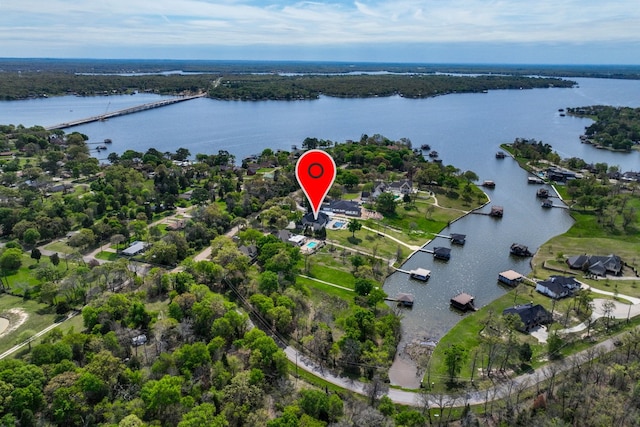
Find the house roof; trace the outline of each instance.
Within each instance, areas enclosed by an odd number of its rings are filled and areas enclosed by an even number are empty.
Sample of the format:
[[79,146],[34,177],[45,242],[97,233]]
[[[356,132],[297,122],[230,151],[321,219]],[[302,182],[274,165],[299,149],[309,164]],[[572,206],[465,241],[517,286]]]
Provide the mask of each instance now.
[[340,211],[342,210],[347,211],[360,211],[361,209],[358,203],[353,201],[341,200],[332,201],[323,206],[323,209],[337,210]]
[[280,230],[276,233],[276,237],[278,237],[278,239],[284,242],[288,242],[292,235],[292,233],[287,230]]
[[550,291],[559,296],[563,294],[564,293],[569,292],[572,290],[570,288],[560,283],[547,280],[549,281],[544,281],[538,282],[539,286],[547,288]]
[[566,262],[571,268],[578,269],[588,269],[591,273],[605,275],[607,272],[615,274],[619,274],[622,270],[622,261],[620,257],[614,254],[603,256],[590,255],[583,254],[585,255],[580,255],[569,257]]
[[416,268],[416,269],[410,271],[411,274],[423,277],[427,277],[430,276],[431,272],[430,270],[422,268]]
[[147,243],[138,241],[134,241],[130,246],[122,251],[122,254],[130,256],[135,255],[141,252],[147,247]]
[[446,247],[435,247],[433,250],[435,255],[443,257],[449,257],[450,255],[451,249]]
[[326,213],[320,212],[319,211],[317,221],[314,217],[312,212],[308,212],[310,213],[305,214],[302,219],[302,224],[305,225],[317,224],[321,227],[325,225],[329,222],[330,218]]
[[515,281],[518,280],[522,279],[523,275],[513,270],[508,270],[503,272],[499,273],[499,275],[509,280]]
[[396,298],[399,302],[414,302],[414,296],[411,294],[403,293],[399,293]]
[[466,239],[466,235],[465,234],[451,233],[450,236],[451,240],[454,241],[463,241]]
[[549,280],[553,282],[562,284],[563,286],[572,287],[580,287],[581,285],[574,277],[570,276],[564,276],[554,275],[549,278]]
[[472,295],[463,292],[450,299],[463,306],[473,302],[474,298]]
[[527,304],[515,306],[503,310],[503,315],[510,314],[517,314],[521,319],[525,326],[534,323],[543,323],[550,320],[551,314],[543,307],[539,304],[533,305],[533,303],[527,303]]

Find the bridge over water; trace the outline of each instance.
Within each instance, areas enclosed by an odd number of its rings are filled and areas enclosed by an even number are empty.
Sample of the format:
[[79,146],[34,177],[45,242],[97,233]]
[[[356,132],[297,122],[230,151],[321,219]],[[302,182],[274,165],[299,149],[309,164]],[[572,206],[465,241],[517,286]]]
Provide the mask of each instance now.
[[46,127],[47,130],[64,129],[88,123],[99,121],[103,121],[111,118],[134,113],[151,109],[158,108],[173,104],[207,96],[206,92],[198,95],[179,97],[148,103],[141,105],[118,110],[99,115],[58,124],[56,125]]

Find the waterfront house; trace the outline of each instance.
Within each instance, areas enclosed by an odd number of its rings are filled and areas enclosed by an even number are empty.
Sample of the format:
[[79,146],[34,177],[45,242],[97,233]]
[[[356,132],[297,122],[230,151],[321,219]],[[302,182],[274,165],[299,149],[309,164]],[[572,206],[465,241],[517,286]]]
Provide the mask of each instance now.
[[330,216],[326,213],[319,211],[317,219],[314,219],[313,213],[310,212],[304,215],[302,219],[302,225],[303,229],[310,228],[314,231],[318,231],[326,227],[326,226],[330,220]]
[[389,191],[397,195],[401,195],[410,194],[412,191],[412,182],[408,180],[401,180],[399,181],[395,181],[390,183],[388,187]]
[[522,326],[521,331],[527,332],[534,328],[542,325],[546,325],[552,322],[553,319],[551,313],[539,304],[533,305],[533,303],[526,303],[528,304],[514,306],[503,310],[502,315],[514,314],[519,316],[522,322]]
[[375,182],[373,191],[370,195],[369,200],[375,200],[378,196],[384,192],[389,192],[397,196],[401,196],[412,193],[413,189],[412,182],[409,180],[401,180],[389,183],[379,182]]
[[609,274],[617,276],[622,274],[623,263],[619,256],[612,254],[605,256],[585,255],[570,256],[566,261],[569,267],[573,269],[578,269],[594,275],[603,277]]
[[554,299],[558,299],[570,296],[581,287],[580,283],[576,281],[574,277],[555,276],[551,276],[548,280],[537,282],[536,289],[539,293],[546,295]]

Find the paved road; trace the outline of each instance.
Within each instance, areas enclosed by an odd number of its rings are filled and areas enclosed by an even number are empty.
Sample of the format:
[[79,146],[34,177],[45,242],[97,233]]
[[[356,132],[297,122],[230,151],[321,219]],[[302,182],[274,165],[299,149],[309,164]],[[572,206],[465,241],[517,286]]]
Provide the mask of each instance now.
[[[392,401],[398,404],[414,406],[423,406],[422,399],[427,398],[430,407],[437,407],[445,401],[450,406],[458,407],[468,404],[475,405],[503,398],[516,391],[531,387],[569,369],[577,363],[584,363],[594,357],[598,356],[603,352],[611,352],[615,347],[614,343],[618,338],[612,337],[588,349],[567,357],[560,361],[551,363],[529,374],[525,374],[499,384],[489,389],[468,391],[462,396],[458,394],[454,395],[430,394],[423,395],[422,393],[391,388],[387,394]],[[302,369],[335,385],[359,394],[365,394],[365,386],[362,382],[336,375],[304,356],[292,347],[288,346],[284,350],[287,357],[291,362],[296,364],[297,369]]]

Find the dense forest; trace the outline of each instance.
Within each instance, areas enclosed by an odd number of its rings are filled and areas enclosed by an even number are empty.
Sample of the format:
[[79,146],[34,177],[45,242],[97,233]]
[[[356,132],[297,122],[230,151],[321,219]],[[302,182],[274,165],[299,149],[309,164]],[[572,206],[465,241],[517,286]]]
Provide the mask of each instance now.
[[36,72],[3,73],[0,82],[0,98],[7,100],[71,94],[85,96],[133,93],[137,91],[164,94],[190,94],[208,91],[211,97],[219,99],[237,99],[246,100],[269,99],[281,100],[316,99],[320,94],[344,97],[363,97],[399,95],[413,98],[428,97],[460,92],[480,92],[496,89],[526,89],[544,87],[571,87],[575,82],[559,79],[499,76],[483,76],[473,77],[434,75],[358,75],[304,76],[290,77],[271,75],[226,75],[206,74],[136,75],[132,76],[112,75],[84,75],[64,73]]
[[[170,425],[255,426],[390,425],[396,420],[425,419],[418,410],[397,410],[385,399],[386,407],[377,408],[386,386],[386,375],[400,337],[400,317],[383,302],[385,295],[380,287],[381,271],[376,258],[336,253],[336,257],[353,268],[342,279],[354,282],[354,294],[336,296],[298,283],[298,274],[312,263],[298,248],[280,240],[276,233],[292,221],[300,221],[293,164],[300,151],[274,152],[268,149],[237,167],[230,153],[197,154],[191,163],[189,150],[181,148],[172,153],[126,151],[108,156],[112,164],[101,167],[90,153],[86,135],[9,125],[1,127],[3,150],[8,154],[2,159],[0,223],[4,245],[0,252],[1,304],[11,298],[19,307],[28,302],[41,308],[29,316],[56,315],[59,321],[79,311],[82,325],[63,334],[58,328],[32,344],[34,331],[22,330],[12,342],[29,342],[29,348],[17,358],[0,361],[0,417],[2,425]],[[363,135],[361,140],[340,143],[309,138],[302,142],[303,148],[322,147],[333,152],[343,167],[331,197],[340,197],[345,188],[410,173],[419,181],[440,182],[453,192],[459,185],[469,189],[468,180],[454,168],[428,162],[411,147],[411,141]],[[369,382],[369,400],[308,386],[299,388],[281,346],[292,343],[327,369]],[[132,257],[122,256],[122,249],[134,241],[147,242],[147,251]],[[113,248],[105,261],[87,260],[82,255],[105,246]],[[274,171],[272,178],[248,172],[256,166]],[[191,257],[207,246],[212,254],[199,262]],[[61,251],[45,255],[39,250],[50,243]],[[322,240],[325,230],[299,230]],[[385,206],[391,216],[396,204],[392,197]],[[1,309],[3,316],[16,320],[14,311]],[[237,226],[236,240],[224,235]],[[176,216],[175,222],[161,223],[167,215]],[[253,248],[254,256],[240,248]]]
[[567,108],[569,114],[581,117],[588,117],[596,121],[585,129],[584,137],[581,137],[582,142],[591,143],[597,146],[620,150],[629,151],[631,148],[640,144],[640,108],[620,107],[598,105],[596,106]]
[[209,90],[209,96],[218,99],[235,99],[248,100],[271,99],[298,99],[317,98],[320,94],[338,97],[366,97],[399,95],[409,98],[424,98],[454,93],[481,92],[497,89],[527,89],[545,87],[571,87],[576,83],[566,80],[556,79],[503,76],[478,76],[474,77],[462,76],[434,75],[364,75],[338,76],[258,76],[254,75],[232,76],[224,75],[220,84]]

